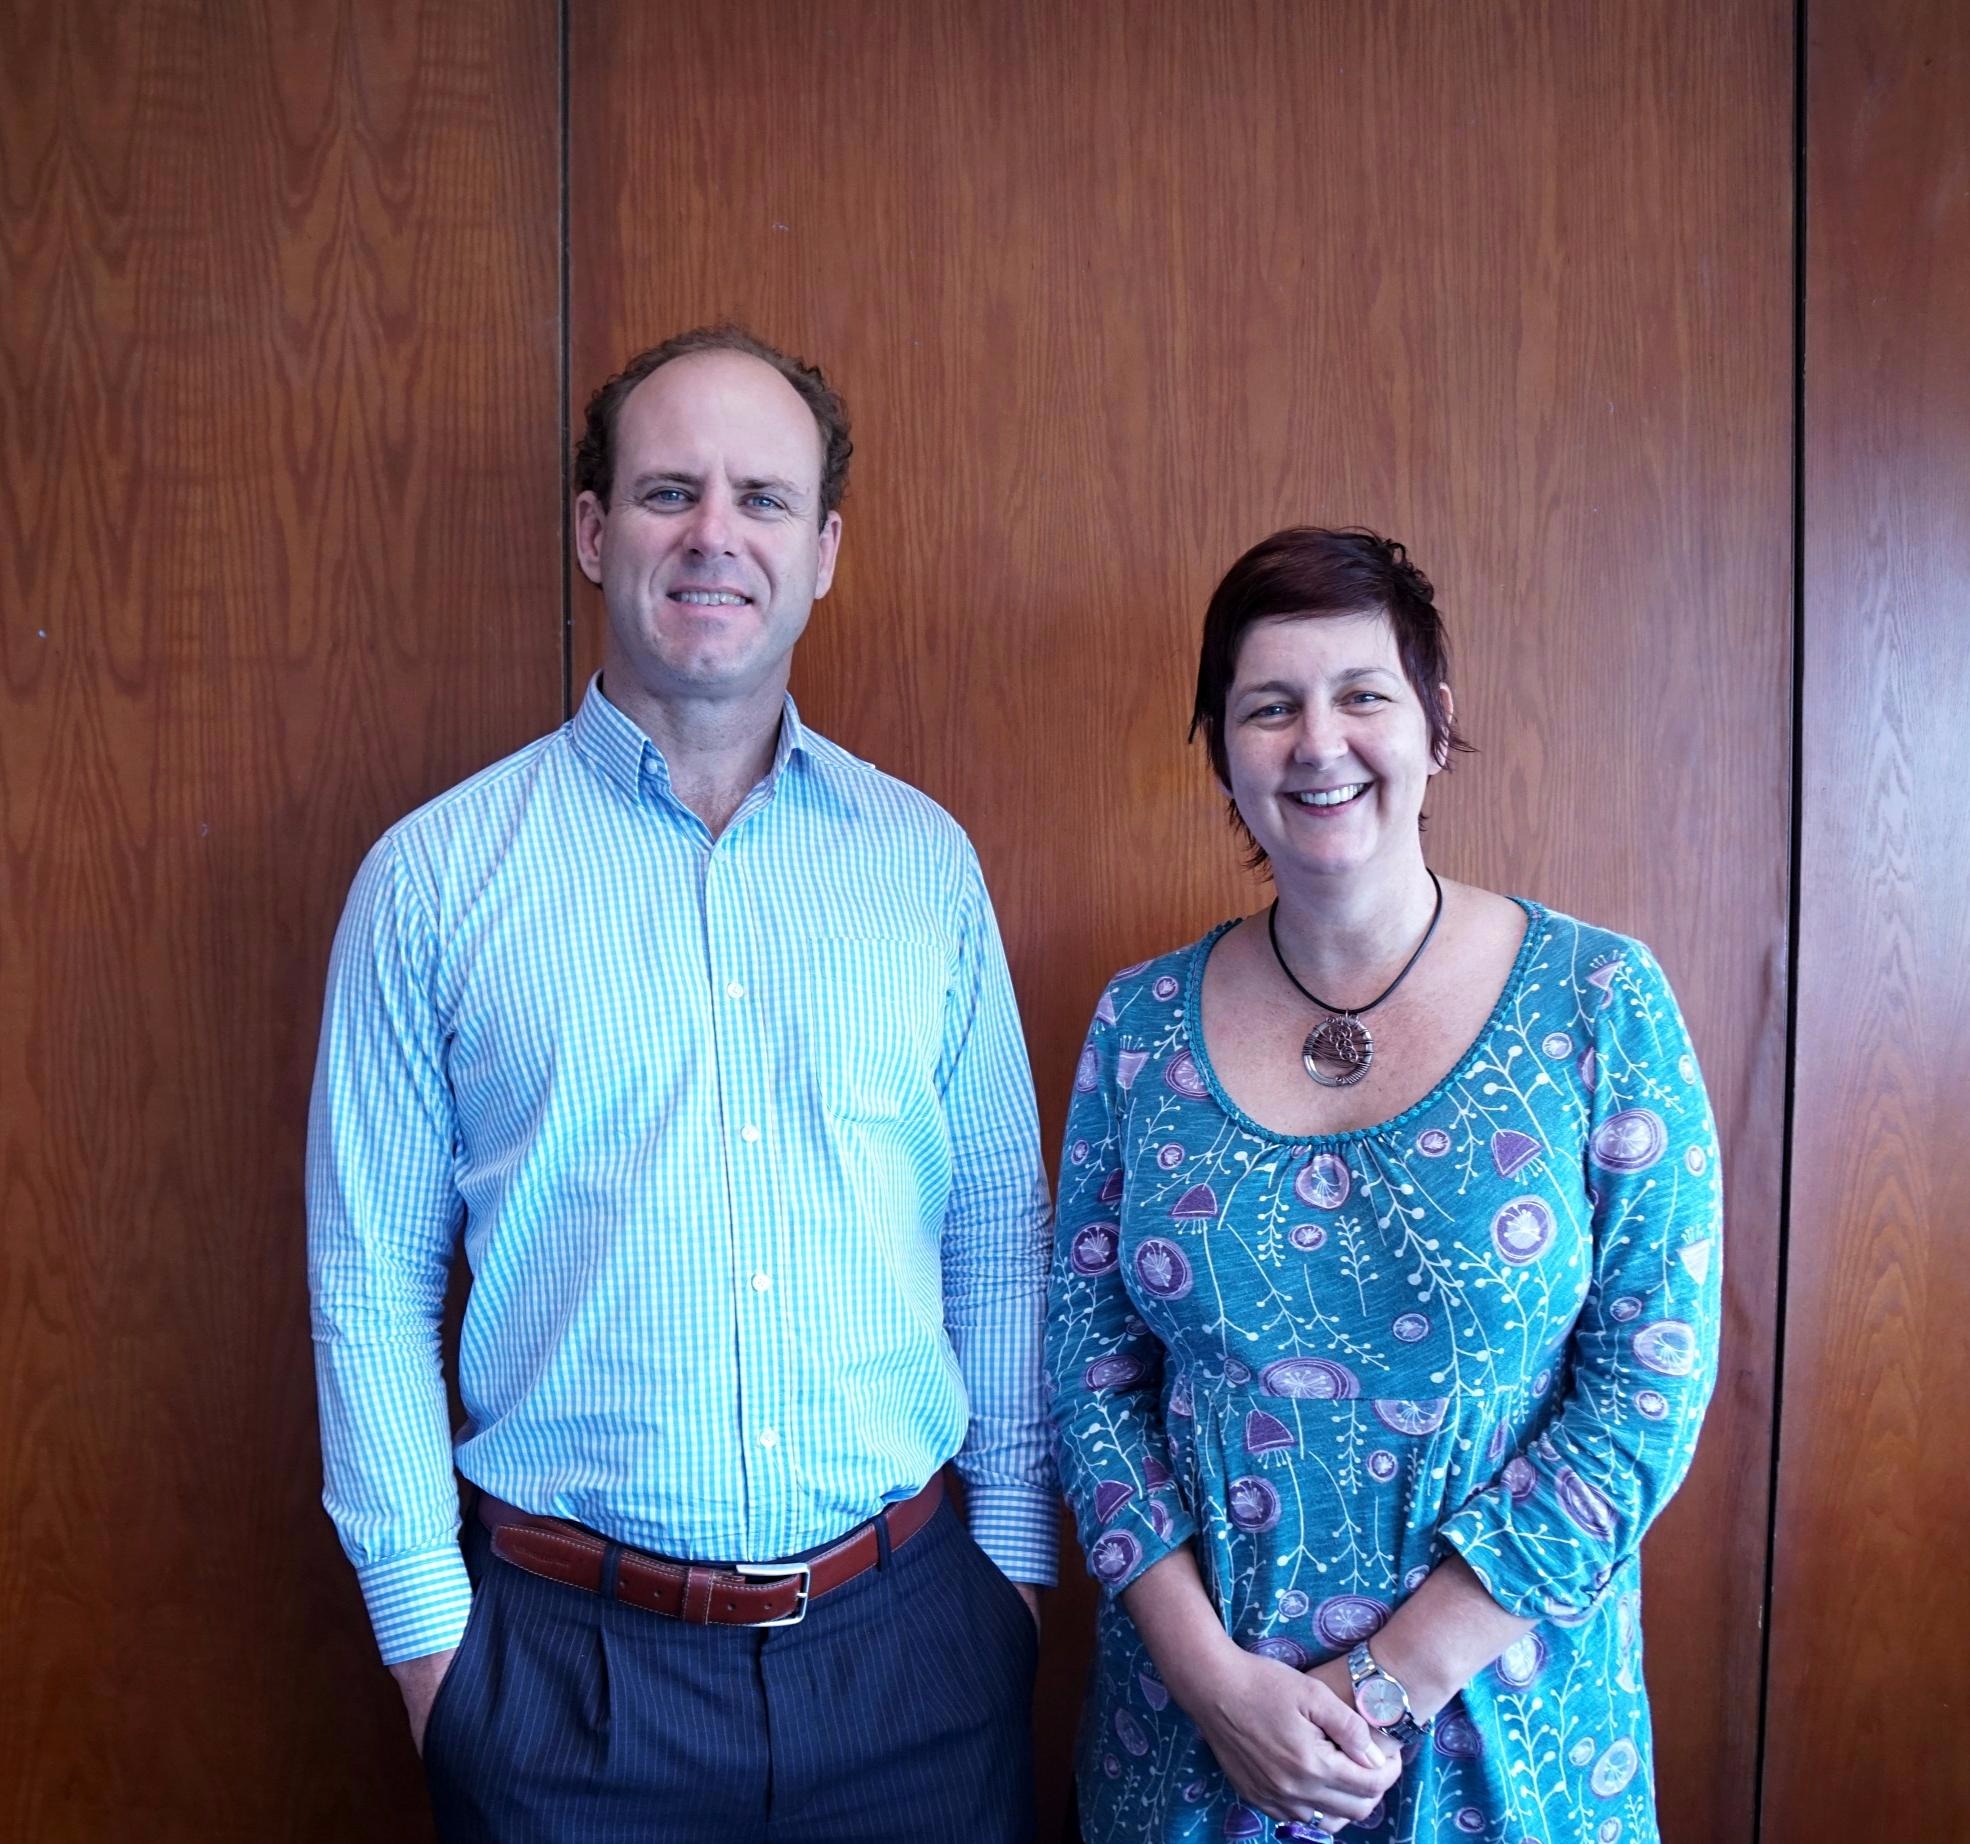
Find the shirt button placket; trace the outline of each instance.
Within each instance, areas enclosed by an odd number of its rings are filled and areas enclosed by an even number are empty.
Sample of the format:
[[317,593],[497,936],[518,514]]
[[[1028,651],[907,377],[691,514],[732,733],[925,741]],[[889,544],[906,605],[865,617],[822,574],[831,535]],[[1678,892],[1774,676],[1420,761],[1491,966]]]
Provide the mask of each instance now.
[[[720,1052],[720,1076],[727,1121],[737,1123],[730,1182],[732,1247],[739,1302],[738,1353],[745,1448],[757,1463],[777,1461],[782,1437],[770,1383],[780,1372],[774,1344],[776,1317],[772,1308],[773,1278],[770,1265],[772,1210],[764,1090],[759,1078],[761,1022],[742,958],[746,932],[739,917],[744,900],[735,884],[733,855],[715,847],[709,864],[721,874],[707,881],[706,932]],[[756,1525],[747,1533],[749,1540],[772,1547],[774,1534]]]

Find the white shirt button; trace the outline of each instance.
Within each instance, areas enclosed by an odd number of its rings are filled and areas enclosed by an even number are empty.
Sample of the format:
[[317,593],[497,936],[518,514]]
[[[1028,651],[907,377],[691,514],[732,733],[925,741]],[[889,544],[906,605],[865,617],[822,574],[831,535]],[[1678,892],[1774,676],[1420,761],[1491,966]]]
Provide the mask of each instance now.
[[770,1275],[765,1272],[755,1272],[751,1277],[750,1284],[754,1292],[763,1294],[769,1290],[772,1284]]
[[748,1143],[756,1143],[760,1137],[760,1131],[756,1125],[748,1123],[741,1130],[741,1139]]
[[774,1429],[768,1428],[761,1431],[759,1437],[759,1443],[762,1447],[770,1450],[776,1447],[778,1442],[778,1436]]
[[728,983],[725,989],[727,997],[734,1000],[742,999],[745,995],[745,988],[742,983],[735,980]]

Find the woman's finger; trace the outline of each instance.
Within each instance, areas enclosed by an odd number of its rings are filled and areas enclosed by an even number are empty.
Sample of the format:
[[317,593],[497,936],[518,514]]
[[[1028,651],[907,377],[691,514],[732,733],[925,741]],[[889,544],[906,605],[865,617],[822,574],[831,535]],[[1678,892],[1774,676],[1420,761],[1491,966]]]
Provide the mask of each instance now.
[[1302,1706],[1306,1714],[1339,1750],[1361,1767],[1380,1770],[1385,1764],[1388,1745],[1378,1737],[1358,1711],[1343,1701],[1320,1678],[1308,1676],[1305,1680],[1307,1700]]

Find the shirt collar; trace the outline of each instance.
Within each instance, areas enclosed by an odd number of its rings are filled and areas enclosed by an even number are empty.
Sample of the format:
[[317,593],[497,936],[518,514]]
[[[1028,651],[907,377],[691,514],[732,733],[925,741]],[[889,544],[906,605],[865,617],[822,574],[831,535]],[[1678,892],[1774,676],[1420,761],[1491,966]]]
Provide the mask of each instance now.
[[[576,746],[606,778],[633,798],[640,798],[645,772],[667,796],[672,790],[668,760],[650,738],[604,694],[599,672],[591,680],[570,727]],[[809,753],[809,740],[790,692],[785,695],[773,760],[765,781],[770,791],[794,755]]]

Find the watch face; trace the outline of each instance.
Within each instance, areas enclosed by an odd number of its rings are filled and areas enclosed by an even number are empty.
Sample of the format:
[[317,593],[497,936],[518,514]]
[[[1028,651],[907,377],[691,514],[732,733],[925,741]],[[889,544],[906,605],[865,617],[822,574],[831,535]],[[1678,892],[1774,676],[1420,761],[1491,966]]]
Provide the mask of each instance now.
[[1400,1686],[1385,1676],[1377,1675],[1364,1680],[1356,1688],[1356,1702],[1363,1716],[1377,1728],[1386,1728],[1399,1721],[1406,1712],[1406,1697]]

